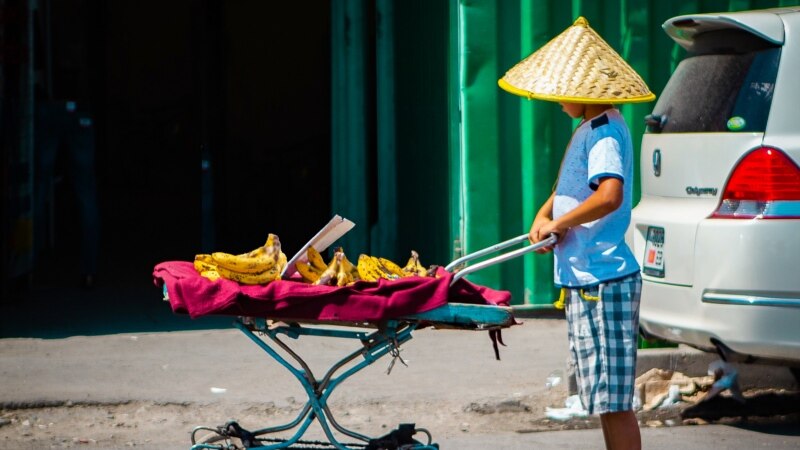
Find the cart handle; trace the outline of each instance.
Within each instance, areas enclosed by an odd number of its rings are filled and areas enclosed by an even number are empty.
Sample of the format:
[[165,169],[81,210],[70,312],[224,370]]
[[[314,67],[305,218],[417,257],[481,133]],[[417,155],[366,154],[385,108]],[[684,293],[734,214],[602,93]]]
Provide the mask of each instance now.
[[[547,246],[555,245],[558,240],[558,236],[551,233],[549,237],[535,244],[531,245],[506,253],[497,256],[465,268],[456,273],[452,280],[451,285],[461,278],[473,272],[475,272],[492,265],[507,261]],[[511,246],[524,242],[528,240],[528,234],[524,234],[519,236],[464,256],[450,263],[445,269],[449,272],[455,267],[462,263]]]

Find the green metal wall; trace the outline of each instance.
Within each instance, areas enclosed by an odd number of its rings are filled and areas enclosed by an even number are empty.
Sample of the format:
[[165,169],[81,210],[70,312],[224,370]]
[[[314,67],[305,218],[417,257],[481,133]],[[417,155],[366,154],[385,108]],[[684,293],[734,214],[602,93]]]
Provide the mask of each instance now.
[[[661,24],[670,17],[686,13],[741,10],[797,5],[798,1],[676,1],[606,0],[538,1],[451,0],[452,12],[458,18],[458,86],[451,86],[460,100],[461,130],[451,142],[451,173],[458,179],[451,182],[453,238],[464,243],[464,251],[470,252],[526,232],[542,202],[550,195],[562,154],[574,125],[556,103],[524,99],[506,93],[497,87],[496,81],[511,67],[567,28],[579,16],[585,16],[592,27],[641,74],[657,96],[683,53],[662,31]],[[552,256],[530,255],[499,267],[482,271],[470,277],[476,282],[513,291],[515,303],[550,305],[556,294],[552,281]],[[641,134],[644,130],[643,118],[651,110],[653,103],[620,106],[634,136],[637,154]],[[637,173],[636,186],[637,200],[639,182]]]
[[[445,264],[456,256],[526,233],[539,206],[550,194],[562,154],[574,124],[554,103],[526,100],[498,89],[497,81],[508,69],[571,25],[581,14],[643,77],[658,96],[683,53],[661,30],[661,24],[670,17],[686,13],[753,9],[797,5],[798,1],[695,0],[691,1],[600,0],[402,0],[332,0],[332,211],[354,220],[358,226],[341,241],[349,255],[367,252],[404,262],[412,248],[420,252],[424,264]],[[469,276],[475,282],[512,291],[514,302],[548,306],[556,294],[552,284],[552,256],[532,255]],[[644,118],[654,104],[621,105],[638,147]]]
[[446,264],[451,257],[449,170],[449,147],[450,119],[448,94],[453,87],[448,78],[450,63],[450,4],[446,1],[410,0],[332,0],[331,5],[332,27],[332,212],[353,220],[357,226],[340,241],[348,255],[356,258],[361,253],[384,256],[405,264],[412,249],[417,251],[425,265]]

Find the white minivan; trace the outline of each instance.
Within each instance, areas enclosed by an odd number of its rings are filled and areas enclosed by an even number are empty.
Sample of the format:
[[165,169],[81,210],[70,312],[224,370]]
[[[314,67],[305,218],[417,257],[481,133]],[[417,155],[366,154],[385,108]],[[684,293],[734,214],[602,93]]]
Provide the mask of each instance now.
[[641,148],[642,199],[633,211],[629,237],[644,274],[640,322],[643,334],[718,352],[726,360],[787,365],[798,377],[800,364],[800,7],[756,11],[687,15],[672,18],[662,25],[667,34],[688,52],[673,73],[647,121]]

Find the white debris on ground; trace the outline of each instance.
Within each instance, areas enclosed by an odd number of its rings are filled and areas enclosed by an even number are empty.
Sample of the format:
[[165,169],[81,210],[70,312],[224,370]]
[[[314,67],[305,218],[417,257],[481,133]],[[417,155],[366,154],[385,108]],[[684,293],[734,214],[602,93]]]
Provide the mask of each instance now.
[[682,402],[696,402],[703,398],[714,382],[714,376],[689,377],[679,372],[654,368],[638,377],[635,382],[634,401],[635,406],[639,406],[641,410],[645,411],[672,406]]
[[578,395],[572,395],[566,399],[564,408],[556,408],[546,407],[545,412],[548,419],[563,421],[564,420],[568,420],[574,418],[584,418],[588,416],[588,411],[583,408],[581,401]]
[[[650,411],[661,408],[668,408],[684,403],[696,403],[702,400],[719,388],[721,371],[712,369],[718,369],[719,364],[712,363],[708,376],[690,377],[680,372],[654,368],[644,373],[635,380],[633,406],[635,411]],[[584,409],[578,395],[571,395],[566,399],[564,408],[546,407],[545,412],[548,419],[560,421],[564,421],[575,418],[584,418],[588,416],[588,412]],[[548,377],[548,385],[552,381]],[[729,369],[725,374],[730,374]]]

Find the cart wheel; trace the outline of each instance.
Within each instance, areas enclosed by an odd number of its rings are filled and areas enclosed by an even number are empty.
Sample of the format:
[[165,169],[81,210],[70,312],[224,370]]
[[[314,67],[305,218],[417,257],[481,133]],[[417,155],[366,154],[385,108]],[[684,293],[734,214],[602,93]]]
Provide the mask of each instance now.
[[220,450],[234,450],[245,449],[240,440],[241,439],[225,436],[215,432],[212,432],[197,439],[197,444],[214,444],[218,445]]

